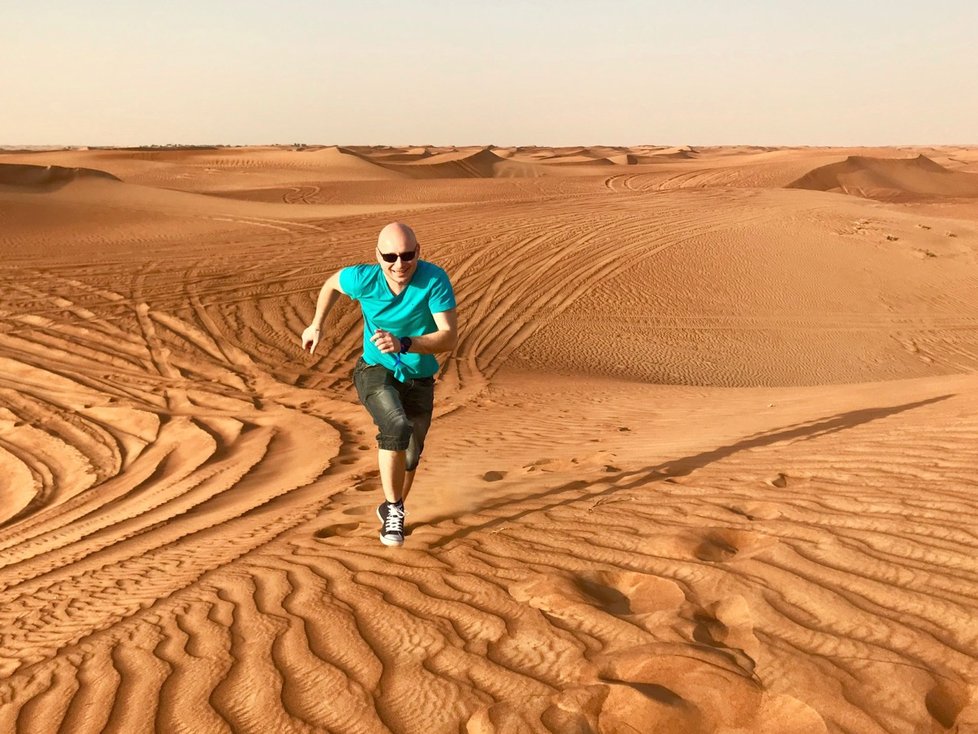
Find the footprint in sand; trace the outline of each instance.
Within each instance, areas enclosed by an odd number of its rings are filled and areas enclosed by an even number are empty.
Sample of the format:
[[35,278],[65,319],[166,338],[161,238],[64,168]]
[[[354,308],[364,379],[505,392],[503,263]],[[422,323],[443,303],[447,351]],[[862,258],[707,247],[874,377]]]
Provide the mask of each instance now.
[[978,703],[971,703],[969,692],[964,686],[952,684],[943,680],[930,690],[925,697],[925,705],[928,712],[945,730],[951,731],[956,729],[952,729],[966,710],[973,715],[978,713]]
[[372,470],[353,475],[351,478],[353,489],[358,492],[374,491],[377,485],[375,481],[379,476],[379,470]]
[[745,599],[738,595],[717,601],[700,608],[692,615],[696,626],[693,630],[693,639],[698,642],[719,649],[727,650],[740,667],[748,674],[753,674],[756,660],[760,654],[760,644],[754,633],[754,622],[752,613]]
[[738,504],[726,506],[729,511],[751,521],[779,519],[784,516],[778,505],[771,503],[763,503],[757,502],[755,503]]
[[574,581],[578,589],[595,602],[598,607],[611,614],[618,616],[624,615],[645,614],[678,608],[685,598],[682,589],[672,580],[640,573],[605,571],[577,577]]
[[548,465],[553,464],[555,460],[551,458],[542,458],[523,466],[522,469],[527,472],[531,472],[541,470],[547,471],[550,469],[545,469]]
[[342,523],[335,525],[329,526],[316,531],[313,535],[317,538],[322,539],[326,539],[334,537],[339,537],[344,538],[350,536],[360,527],[360,523]]
[[602,714],[602,723],[609,726],[608,731],[638,731],[630,722],[645,720],[657,722],[657,731],[680,732],[735,730],[734,726],[704,726],[704,713],[708,712],[717,723],[735,724],[735,720],[723,721],[728,714],[716,707],[715,701],[746,701],[756,706],[760,695],[750,677],[721,651],[705,645],[695,647],[663,643],[654,643],[613,652],[595,655],[593,660],[599,680],[611,686]]
[[375,511],[373,506],[357,505],[359,506],[350,507],[342,510],[342,514],[346,516],[359,517],[371,516]]
[[696,547],[693,552],[694,557],[699,560],[711,563],[717,563],[730,560],[738,554],[738,547],[719,534],[715,534],[703,539]]
[[562,615],[575,607],[588,607],[615,616],[644,615],[678,608],[686,600],[683,591],[674,581],[656,576],[635,572],[604,571],[581,575],[564,574],[555,571],[550,574],[514,584],[509,590],[513,597],[545,612]]
[[738,559],[750,557],[774,545],[778,542],[775,538],[761,533],[725,528],[718,528],[709,531],[703,536],[697,538],[692,549],[692,556],[698,560],[710,563],[720,563]]

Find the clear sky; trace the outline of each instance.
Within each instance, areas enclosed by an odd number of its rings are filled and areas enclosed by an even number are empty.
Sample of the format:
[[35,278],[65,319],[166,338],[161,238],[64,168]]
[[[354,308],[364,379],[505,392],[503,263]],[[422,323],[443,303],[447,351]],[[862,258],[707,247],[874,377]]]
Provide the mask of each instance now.
[[854,145],[978,143],[978,3],[973,0],[684,0],[516,0],[431,2],[416,0],[193,0],[0,0],[0,145],[267,144],[695,144]]

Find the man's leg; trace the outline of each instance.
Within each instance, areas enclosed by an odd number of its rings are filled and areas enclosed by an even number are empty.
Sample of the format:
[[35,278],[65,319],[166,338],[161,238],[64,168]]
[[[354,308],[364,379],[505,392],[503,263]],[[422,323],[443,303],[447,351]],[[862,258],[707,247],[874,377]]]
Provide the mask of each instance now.
[[416,472],[424,446],[425,439],[431,424],[433,401],[433,385],[425,381],[415,381],[414,389],[407,392],[402,398],[406,413],[409,417],[412,427],[411,437],[405,455],[405,474],[401,496],[402,500],[406,499],[413,485]]
[[404,540],[404,519],[403,490],[405,478],[405,450],[384,449],[380,448],[378,452],[378,463],[385,500],[377,509],[377,515],[381,522],[380,541],[388,546],[401,546]]
[[[405,487],[406,483],[405,460],[406,451],[398,451],[382,449],[378,449],[378,463],[383,490],[386,500],[391,503],[402,501],[406,495]],[[413,478],[413,471],[410,476]]]
[[416,471],[405,471],[402,491],[401,496],[402,501],[405,501],[413,484]]
[[385,545],[398,546],[403,543],[403,522],[404,512],[402,502],[407,449],[412,435],[412,426],[405,413],[395,379],[390,372],[381,367],[359,363],[354,372],[354,380],[361,403],[366,407],[379,431],[377,435],[378,447],[378,466],[386,502],[378,507],[377,513],[382,525],[380,539]]
[[[420,453],[418,446],[423,447],[424,436],[430,423],[430,416],[412,419],[414,435],[407,451],[390,451],[382,449],[378,449],[378,461],[385,498],[389,502],[405,501],[413,485],[417,463]],[[409,471],[407,468],[409,454],[414,465]],[[419,438],[418,434],[421,427],[423,431]]]
[[406,499],[413,485],[420,457],[424,444],[424,440],[431,422],[431,413],[424,415],[416,415],[411,418],[412,426],[412,436],[405,454],[405,471],[401,495],[402,501]]

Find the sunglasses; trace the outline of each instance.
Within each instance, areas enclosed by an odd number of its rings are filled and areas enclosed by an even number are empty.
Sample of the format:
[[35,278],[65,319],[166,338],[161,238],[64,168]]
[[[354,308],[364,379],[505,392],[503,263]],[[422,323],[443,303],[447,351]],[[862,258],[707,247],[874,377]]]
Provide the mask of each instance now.
[[378,250],[378,253],[383,260],[388,263],[395,263],[399,258],[403,262],[408,262],[414,259],[417,250],[401,253],[383,253]]

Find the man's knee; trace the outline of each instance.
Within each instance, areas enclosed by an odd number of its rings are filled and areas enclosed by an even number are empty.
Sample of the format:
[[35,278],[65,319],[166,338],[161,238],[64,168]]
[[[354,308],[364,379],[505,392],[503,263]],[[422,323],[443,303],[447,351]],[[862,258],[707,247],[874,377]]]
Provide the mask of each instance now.
[[406,455],[406,471],[414,471],[418,466],[424,447],[425,438],[431,423],[431,414],[416,416],[412,419],[412,425],[413,429]]
[[419,465],[421,453],[424,445],[420,445],[412,438],[406,451],[405,464],[405,470],[409,472],[415,471]]
[[384,421],[378,436],[379,448],[387,450],[402,451],[408,449],[413,434],[411,422],[402,411],[398,411],[388,415]]

